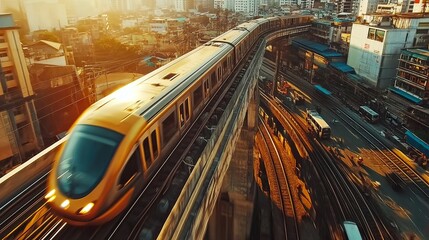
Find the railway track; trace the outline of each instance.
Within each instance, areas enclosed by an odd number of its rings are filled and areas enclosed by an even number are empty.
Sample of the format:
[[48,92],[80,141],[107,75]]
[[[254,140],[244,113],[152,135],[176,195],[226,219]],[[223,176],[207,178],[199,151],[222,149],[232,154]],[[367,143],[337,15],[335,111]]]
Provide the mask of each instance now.
[[419,193],[427,200],[429,200],[429,184],[412,168],[400,157],[390,149],[391,149],[387,144],[382,142],[375,134],[369,131],[361,123],[345,113],[340,110],[334,111],[342,114],[336,115],[340,118],[352,129],[363,138],[369,142],[375,149],[371,149],[372,153],[385,165],[389,172],[397,174],[400,178],[398,184],[403,185],[403,186],[408,185],[415,193]]
[[302,139],[308,136],[309,141],[304,141],[310,158],[317,168],[329,196],[333,197],[333,206],[339,214],[336,216],[337,222],[341,223],[346,220],[354,220],[360,225],[363,231],[363,235],[368,239],[394,239],[394,236],[390,233],[388,228],[371,203],[367,203],[367,201],[358,188],[353,183],[350,172],[338,166],[334,158],[327,153],[325,149],[313,135],[306,133],[306,124],[304,123],[293,114],[290,113],[277,102],[271,105],[272,108],[278,108],[279,115],[285,116],[286,118],[293,119],[291,122],[297,125],[294,129],[296,130]]
[[[400,177],[398,184],[402,184],[402,182],[414,192],[418,194],[428,201],[429,199],[429,183],[424,180],[416,170],[411,167],[396,153],[391,150],[392,144],[388,143],[387,140],[381,139],[372,131],[368,131],[369,127],[364,125],[359,121],[355,120],[358,118],[353,114],[351,115],[345,110],[346,108],[336,98],[324,99],[316,97],[316,101],[331,101],[332,104],[327,104],[326,108],[336,115],[345,124],[357,134],[367,141],[373,148],[372,151],[375,156],[380,160],[382,164],[387,166],[388,173],[392,172]],[[286,75],[293,80],[297,78],[294,74],[288,73]],[[306,90],[311,91],[310,87],[305,87]]]
[[[269,130],[262,119],[260,121],[259,133],[262,135],[258,135],[263,146],[260,147],[261,151],[268,154],[270,160],[266,161],[267,166],[265,167],[266,171],[274,175],[276,181],[270,181],[270,197],[274,203],[275,206],[279,207],[282,214],[281,225],[283,229],[274,229],[274,236],[278,239],[300,239],[300,235],[297,220],[298,218],[295,209],[295,205],[291,188],[286,172],[286,170],[278,150]],[[273,222],[277,222],[275,215],[273,217]],[[275,226],[280,226],[276,224]],[[282,233],[277,233],[278,231]]]
[[0,208],[0,238],[5,239],[14,239],[21,235],[21,232],[31,227],[27,226],[36,220],[41,214],[44,208],[45,204],[43,197],[45,193],[46,185],[46,177],[48,173],[46,173],[39,177],[30,185],[21,191],[13,198],[3,204]]

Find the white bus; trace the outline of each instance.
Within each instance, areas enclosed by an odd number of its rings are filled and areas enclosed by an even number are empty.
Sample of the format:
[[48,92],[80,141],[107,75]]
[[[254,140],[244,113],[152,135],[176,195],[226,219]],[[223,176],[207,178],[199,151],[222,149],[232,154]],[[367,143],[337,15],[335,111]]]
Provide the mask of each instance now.
[[351,221],[344,221],[343,224],[344,231],[346,235],[348,240],[362,240],[362,237],[358,228],[357,224]]
[[369,122],[374,123],[378,121],[379,119],[379,114],[367,106],[360,106],[359,109],[359,113]]
[[308,123],[311,127],[313,131],[315,131],[320,138],[325,139],[330,138],[331,131],[330,127],[326,122],[319,114],[317,111],[308,109],[306,110],[307,116],[306,114],[306,119]]

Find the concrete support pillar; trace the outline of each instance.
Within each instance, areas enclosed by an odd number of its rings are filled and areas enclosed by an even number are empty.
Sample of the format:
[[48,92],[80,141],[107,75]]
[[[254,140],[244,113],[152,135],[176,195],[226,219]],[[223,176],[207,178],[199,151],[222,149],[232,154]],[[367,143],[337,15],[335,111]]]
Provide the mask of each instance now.
[[250,101],[246,119],[241,130],[239,139],[236,144],[234,153],[218,199],[217,204],[213,212],[207,228],[206,237],[211,240],[218,239],[249,239],[250,237],[253,214],[255,190],[255,184],[253,172],[253,155],[254,135],[257,128],[259,100],[258,90],[256,87],[254,96]]

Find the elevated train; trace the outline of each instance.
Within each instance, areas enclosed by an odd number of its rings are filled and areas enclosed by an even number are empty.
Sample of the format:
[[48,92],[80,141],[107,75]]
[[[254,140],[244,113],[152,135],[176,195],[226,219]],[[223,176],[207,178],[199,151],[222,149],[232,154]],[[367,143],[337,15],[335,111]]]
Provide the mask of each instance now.
[[48,179],[46,199],[52,211],[73,225],[97,225],[107,222],[123,211],[142,190],[184,133],[222,83],[230,76],[234,69],[250,50],[258,39],[269,31],[308,24],[312,16],[297,16],[299,15],[256,19],[242,24],[160,68],[136,80],[90,106],[76,121],[67,134],[67,140],[60,148],[55,157],[51,173]]

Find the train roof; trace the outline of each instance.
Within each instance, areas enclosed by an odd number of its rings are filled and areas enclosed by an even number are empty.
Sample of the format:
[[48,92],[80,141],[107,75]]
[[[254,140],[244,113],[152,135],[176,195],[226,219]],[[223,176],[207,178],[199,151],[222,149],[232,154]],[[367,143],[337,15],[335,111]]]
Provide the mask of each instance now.
[[273,16],[265,18],[269,21],[271,21],[281,19],[279,16]]
[[245,22],[237,26],[236,28],[244,28],[249,30],[250,31],[258,27],[262,22],[260,21],[250,20],[252,21]]
[[250,33],[245,29],[243,28],[235,28],[233,29],[232,29],[211,40],[211,42],[225,42],[233,44],[235,46],[244,38]]
[[226,43],[218,43],[207,46],[202,46],[186,54],[164,66],[140,78],[98,101],[89,107],[79,120],[79,124],[102,125],[122,133],[127,133],[132,124],[142,118],[146,119],[150,119],[167,104],[173,99],[179,96],[186,87],[193,83],[193,76],[201,75],[220,59],[226,53],[234,48]]

